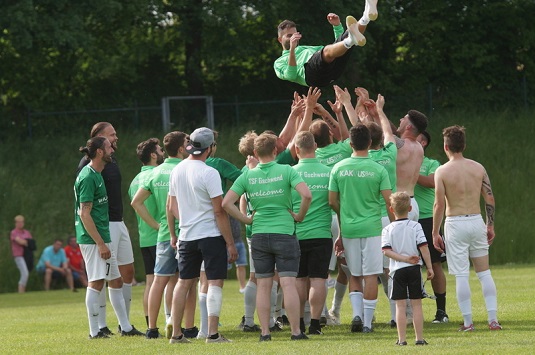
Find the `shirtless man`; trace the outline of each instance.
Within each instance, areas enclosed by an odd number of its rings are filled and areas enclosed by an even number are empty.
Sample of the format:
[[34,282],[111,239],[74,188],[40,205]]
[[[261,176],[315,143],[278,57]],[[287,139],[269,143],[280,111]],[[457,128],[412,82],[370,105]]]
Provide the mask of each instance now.
[[[495,236],[494,227],[495,203],[489,178],[483,166],[475,161],[464,158],[463,153],[465,146],[465,127],[454,126],[443,129],[444,143],[444,150],[450,161],[438,168],[435,173],[435,200],[433,212],[433,242],[435,247],[439,252],[443,252],[446,243],[447,251],[448,272],[456,277],[456,293],[458,302],[464,321],[458,331],[473,331],[471,303],[471,293],[469,283],[469,275],[470,259],[480,281],[488,315],[488,325],[490,330],[501,330],[502,328],[497,319],[497,304],[496,287],[489,268],[488,249]],[[486,226],[481,216],[480,205],[480,193],[484,200],[486,212]],[[445,245],[439,233],[440,228],[445,211],[446,217],[444,228],[445,234]]]
[[424,151],[417,138],[427,127],[428,118],[422,113],[415,110],[409,110],[407,114],[400,120],[400,124],[398,130],[399,138],[396,138],[396,143],[398,150],[396,164],[396,172],[397,176],[396,187],[396,191],[405,191],[411,198],[411,203],[412,209],[408,216],[410,220],[418,221],[419,215],[419,211],[418,206],[414,197],[414,188],[418,180],[421,165],[423,161]]

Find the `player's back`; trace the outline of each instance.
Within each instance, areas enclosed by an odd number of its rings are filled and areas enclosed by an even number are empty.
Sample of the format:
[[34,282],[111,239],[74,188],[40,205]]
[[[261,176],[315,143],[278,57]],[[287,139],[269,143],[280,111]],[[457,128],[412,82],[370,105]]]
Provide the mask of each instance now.
[[483,179],[485,171],[482,165],[472,160],[463,158],[450,161],[437,170],[445,188],[446,202],[446,216],[453,216],[471,214],[480,214],[480,197]]
[[423,161],[424,154],[423,149],[418,142],[408,139],[404,139],[404,145],[398,149],[396,163],[396,175],[397,173],[396,188],[397,191],[406,191],[410,196],[414,195],[414,187],[417,182],[421,165]]

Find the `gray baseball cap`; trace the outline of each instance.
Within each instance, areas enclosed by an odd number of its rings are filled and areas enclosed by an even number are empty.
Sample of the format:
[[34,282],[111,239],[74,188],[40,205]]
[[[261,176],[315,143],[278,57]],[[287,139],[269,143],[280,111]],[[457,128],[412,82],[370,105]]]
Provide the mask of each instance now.
[[186,151],[190,154],[199,155],[206,151],[214,142],[214,134],[212,130],[206,127],[200,127],[190,134],[190,141],[186,147]]

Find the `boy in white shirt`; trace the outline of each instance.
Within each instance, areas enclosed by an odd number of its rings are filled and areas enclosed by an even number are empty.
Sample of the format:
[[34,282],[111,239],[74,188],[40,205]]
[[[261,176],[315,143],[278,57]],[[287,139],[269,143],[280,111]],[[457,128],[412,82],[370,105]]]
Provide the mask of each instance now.
[[423,338],[423,315],[421,299],[423,298],[420,268],[422,264],[422,257],[425,262],[428,281],[434,277],[427,241],[420,224],[408,219],[408,214],[411,209],[410,196],[404,192],[396,192],[390,196],[391,205],[390,209],[397,219],[382,230],[382,249],[384,254],[390,258],[390,275],[393,280],[393,285],[390,298],[396,301],[396,317],[398,336],[397,345],[407,345],[406,338],[406,300],[408,295],[413,311],[413,322],[416,338],[416,345],[428,345]]

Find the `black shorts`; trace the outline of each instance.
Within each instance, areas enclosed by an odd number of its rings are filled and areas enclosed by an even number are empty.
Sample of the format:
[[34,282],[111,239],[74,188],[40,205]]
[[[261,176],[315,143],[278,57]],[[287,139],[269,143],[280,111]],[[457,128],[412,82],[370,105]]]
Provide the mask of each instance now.
[[141,252],[143,259],[144,265],[145,275],[153,275],[154,273],[155,264],[156,260],[156,245],[154,246],[147,247],[143,247],[141,248]]
[[204,260],[204,268],[208,280],[221,280],[227,278],[227,268],[228,260],[226,242],[222,236],[212,237],[204,238],[192,241],[179,241],[178,255],[179,255],[178,261],[179,275],[180,279],[191,279],[199,277],[201,264]]
[[421,269],[420,265],[416,265],[412,266],[406,267],[397,270],[394,272],[392,289],[390,299],[395,300],[402,300],[407,299],[407,294],[409,299],[422,299],[423,295],[421,273]]
[[433,226],[433,218],[432,217],[428,218],[420,219],[418,221],[421,225],[427,241],[431,259],[432,263],[442,262],[446,262],[446,256],[439,252],[435,248],[433,242],[432,232]]
[[327,279],[329,274],[329,267],[333,246],[332,236],[328,238],[323,238],[304,240],[300,240],[299,243],[301,251],[299,270],[297,277],[301,278],[305,277]]
[[[305,79],[307,84],[312,87],[324,87],[336,80],[341,76],[345,69],[349,60],[353,47],[350,47],[345,54],[340,57],[336,58],[330,63],[324,62],[322,56],[323,50],[315,52],[305,65]],[[341,41],[349,35],[347,31],[334,42],[336,43]]]

